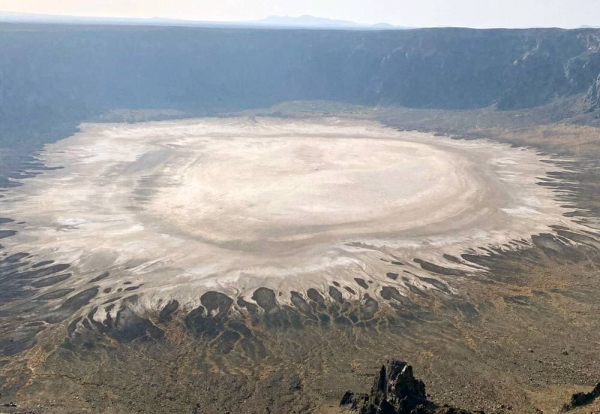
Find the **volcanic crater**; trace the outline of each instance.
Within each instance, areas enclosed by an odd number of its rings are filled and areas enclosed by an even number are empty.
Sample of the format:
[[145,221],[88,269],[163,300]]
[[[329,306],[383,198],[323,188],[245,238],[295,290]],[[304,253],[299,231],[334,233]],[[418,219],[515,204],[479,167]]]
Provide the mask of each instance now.
[[486,269],[453,259],[466,252],[486,254],[488,246],[514,251],[531,245],[531,236],[550,231],[553,226],[576,228],[550,187],[537,184],[560,169],[532,150],[481,140],[469,141],[393,129],[374,122],[339,118],[295,119],[238,117],[195,119],[127,124],[84,124],[76,135],[45,147],[38,158],[50,169],[8,192],[2,202],[5,214],[23,224],[6,225],[17,233],[3,242],[9,251],[18,251],[24,244],[38,262],[69,263],[72,275],[40,285],[40,298],[49,303],[63,303],[68,293],[88,289],[90,278],[101,294],[86,302],[88,310],[110,301],[94,317],[101,318],[120,309],[113,304],[135,290],[138,311],[159,311],[174,299],[189,311],[199,305],[201,295],[212,290],[229,296],[251,298],[258,287],[278,292],[279,301],[292,303],[293,292],[305,292],[312,288],[326,294],[335,281],[340,298],[357,299],[366,295],[382,299],[388,286],[403,294],[415,288],[453,293],[440,274],[459,275]]

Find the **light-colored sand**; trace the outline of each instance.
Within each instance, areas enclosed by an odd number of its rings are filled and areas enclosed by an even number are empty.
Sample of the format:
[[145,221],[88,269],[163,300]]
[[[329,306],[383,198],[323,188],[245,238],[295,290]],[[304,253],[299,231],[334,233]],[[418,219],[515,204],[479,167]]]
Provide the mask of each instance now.
[[[64,284],[80,285],[106,269],[112,276],[99,283],[110,287],[127,280],[143,286],[145,305],[155,306],[157,299],[173,296],[192,306],[202,292],[213,288],[231,294],[246,293],[262,285],[284,292],[326,286],[333,280],[361,292],[353,278],[370,279],[374,296],[381,285],[396,285],[401,292],[411,283],[428,290],[434,287],[415,276],[424,273],[412,260],[417,257],[447,266],[442,254],[459,254],[470,248],[502,244],[548,230],[548,226],[567,222],[551,191],[535,183],[553,167],[531,151],[485,141],[462,141],[411,132],[400,132],[372,123],[334,119],[300,120],[228,118],[128,124],[86,124],[77,135],[46,147],[40,158],[49,166],[63,166],[61,170],[49,171],[10,192],[2,202],[3,215],[27,222],[17,236],[2,241],[9,250],[34,252],[40,259],[74,263],[78,275]],[[388,272],[400,273],[407,280],[392,281],[384,275]],[[392,259],[413,264],[406,267],[391,265]]]

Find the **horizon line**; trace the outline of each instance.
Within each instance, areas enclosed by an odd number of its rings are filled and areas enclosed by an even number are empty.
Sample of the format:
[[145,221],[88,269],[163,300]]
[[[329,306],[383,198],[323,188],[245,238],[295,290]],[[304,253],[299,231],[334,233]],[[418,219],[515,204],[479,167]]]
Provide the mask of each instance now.
[[[436,28],[459,28],[479,30],[491,30],[498,29],[515,30],[538,29],[556,29],[571,30],[600,28],[600,26],[583,25],[575,27],[553,26],[522,26],[516,27],[498,26],[482,27],[443,25],[433,26],[414,26],[396,25],[388,22],[362,23],[347,20],[316,16],[305,14],[297,16],[289,15],[270,15],[260,19],[252,20],[204,20],[157,16],[145,17],[136,17],[92,15],[52,14],[6,11],[0,10],[0,23],[40,23],[44,24],[65,23],[59,20],[68,20],[68,23],[77,24],[94,23],[98,24],[115,23],[122,25],[129,23],[136,25],[142,25],[155,22],[162,26],[168,26],[172,27],[194,25],[220,25],[241,26],[263,28],[283,28],[345,30],[360,29],[383,30],[402,30]],[[271,18],[297,19],[310,18],[323,21],[323,25],[315,24],[279,24],[266,21]],[[332,25],[325,25],[328,20]]]

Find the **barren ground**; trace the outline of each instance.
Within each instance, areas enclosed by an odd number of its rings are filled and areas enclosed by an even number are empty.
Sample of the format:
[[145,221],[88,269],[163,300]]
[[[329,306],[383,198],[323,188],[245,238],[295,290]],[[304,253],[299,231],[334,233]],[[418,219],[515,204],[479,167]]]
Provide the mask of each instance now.
[[[375,122],[415,118],[401,112],[349,111],[316,119],[312,117],[243,117],[126,124],[86,124],[77,135],[48,146],[38,157],[48,169],[4,193],[3,214],[15,221],[3,221],[2,297],[0,382],[3,396],[38,412],[257,412],[334,412],[345,389],[365,390],[381,361],[391,357],[409,360],[426,383],[434,401],[489,412],[556,412],[572,393],[598,383],[600,331],[596,318],[600,293],[597,282],[600,259],[595,128],[569,125],[524,126],[508,130],[499,128],[503,121],[476,128],[461,120],[460,133],[470,141],[440,136],[459,115],[436,115],[429,132],[399,131]],[[563,137],[572,135],[591,148],[585,158]]]

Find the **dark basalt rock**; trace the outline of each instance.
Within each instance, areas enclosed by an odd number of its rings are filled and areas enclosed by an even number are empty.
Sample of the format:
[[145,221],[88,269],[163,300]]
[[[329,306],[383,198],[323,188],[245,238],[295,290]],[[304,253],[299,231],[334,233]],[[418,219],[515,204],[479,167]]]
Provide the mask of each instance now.
[[237,305],[242,308],[245,308],[251,316],[254,316],[258,314],[258,306],[252,303],[248,302],[242,297],[240,295],[237,300]]
[[308,303],[306,301],[301,295],[299,292],[293,291],[291,293],[291,301],[295,307],[299,309],[301,312],[312,315],[312,309]]
[[18,233],[17,232],[12,230],[0,230],[0,239],[9,237],[13,236]]
[[20,260],[29,256],[29,255],[30,254],[21,252],[22,253],[16,253],[9,256],[3,260],[9,263],[14,263],[20,261]]
[[370,394],[359,394],[355,395],[353,391],[347,391],[341,399],[340,406],[349,406],[348,408],[352,409],[357,411],[362,404],[365,404],[368,400]]
[[316,289],[312,288],[311,288],[307,290],[307,295],[310,300],[318,304],[324,304],[325,301],[323,297]]
[[57,299],[67,295],[74,291],[74,289],[72,288],[69,288],[65,289],[61,289],[49,292],[40,296],[36,298],[36,300],[41,301]]
[[343,288],[351,294],[354,295],[356,295],[356,291],[355,291],[351,288],[346,286],[346,287]]
[[59,283],[71,277],[71,276],[70,272],[66,274],[58,275],[39,280],[30,284],[34,287],[39,288],[51,286]]
[[216,337],[219,333],[216,329],[216,324],[212,321],[206,322],[205,311],[204,306],[199,306],[193,310],[185,317],[184,322],[187,329],[194,333],[195,337],[200,337],[204,335],[207,335],[211,337]]
[[254,292],[252,298],[262,309],[268,312],[276,308],[277,306],[276,296],[274,291],[267,288],[261,287]]
[[331,298],[340,303],[344,302],[343,296],[341,292],[339,290],[332,286],[329,286],[329,294]]
[[110,273],[109,272],[105,272],[100,275],[92,279],[89,283],[95,283],[104,279],[108,277],[109,277]]
[[400,294],[398,290],[394,287],[387,286],[382,288],[380,293],[381,297],[385,300],[394,300],[402,304],[407,306],[411,305],[410,299],[405,296]]
[[15,273],[14,271],[19,269],[19,268],[27,266],[30,262],[22,261],[14,263],[8,262],[5,260],[1,262],[0,263],[0,273],[5,277],[0,277],[0,280],[5,279],[6,279],[5,275],[14,275]]
[[[209,292],[201,297],[202,306],[189,313],[184,320],[185,326],[197,336],[207,336],[211,338],[216,338],[225,330],[232,327],[226,322],[238,319],[245,324],[248,320],[254,326],[261,324],[270,329],[300,329],[307,325],[314,325],[319,322],[321,315],[316,311],[325,305],[314,303],[310,296],[315,299],[315,293],[320,297],[316,291],[308,293],[310,300],[305,299],[301,293],[296,291],[291,292],[291,302],[292,306],[284,304],[278,302],[276,293],[272,290],[264,287],[254,291],[252,298],[257,304],[248,302],[242,297],[238,297],[234,305],[234,300],[220,293]],[[233,343],[235,339],[242,339],[237,335],[227,335],[228,342]],[[236,328],[239,333],[248,338],[248,333]],[[232,348],[228,345],[222,349],[226,350]]]
[[441,266],[416,258],[414,262],[419,264],[423,270],[438,274],[450,276],[464,276],[468,273],[458,269],[454,269]]
[[229,312],[234,301],[226,295],[218,292],[209,291],[201,296],[201,302],[206,308],[208,312],[217,311],[215,318],[221,318],[227,315]]
[[89,303],[99,292],[99,287],[93,287],[68,298],[58,309],[48,314],[48,315],[44,320],[49,323],[59,323],[66,319],[78,310]]
[[125,306],[118,311],[114,324],[114,328],[109,331],[109,335],[120,342],[145,341],[161,339],[164,335],[164,331],[157,327],[148,320],[139,316],[133,312],[130,308]]
[[370,394],[355,394],[351,391],[346,392],[341,400],[340,405],[362,414],[475,414],[469,411],[461,410],[446,406],[440,407],[428,400],[424,383],[420,380],[414,378],[412,367],[405,362],[397,360],[392,360],[382,367],[376,376]]
[[67,335],[70,337],[74,334],[77,328],[77,325],[81,322],[82,318],[81,316],[79,317],[78,317],[69,324],[67,328]]
[[230,330],[226,330],[218,337],[215,343],[215,349],[220,353],[224,355],[230,353],[233,349],[236,343],[240,340],[241,336],[238,332]]
[[596,398],[600,397],[600,384],[599,382],[591,392],[587,393],[582,392],[573,394],[569,403],[564,405],[562,409],[563,413],[579,407],[592,403]]
[[[114,319],[110,316],[110,312],[114,309],[114,304],[106,307],[107,314],[106,318],[103,322],[97,321],[94,317],[99,308],[94,308],[84,317],[78,317],[69,324],[67,328],[67,337],[62,345],[63,348],[72,350],[79,349],[93,349],[100,340],[99,334],[108,336],[122,343],[141,342],[147,342],[159,340],[164,337],[164,331],[156,326],[148,319],[138,315],[126,304],[121,307]],[[127,302],[126,298],[123,302]]]
[[547,255],[553,257],[560,257],[562,263],[573,263],[584,259],[584,254],[577,249],[572,248],[565,240],[548,233],[543,233],[536,236],[532,236],[532,242],[538,247]]
[[28,271],[20,274],[18,276],[19,279],[34,279],[43,277],[47,276],[64,271],[71,266],[67,264],[57,264],[51,266]]
[[171,321],[173,314],[178,310],[180,303],[176,300],[171,300],[160,311],[158,321],[161,323],[166,323],[170,321]]
[[223,293],[210,291],[201,296],[200,300],[203,305],[191,311],[184,319],[185,326],[197,337],[202,337],[215,338],[223,331],[225,323],[230,315],[233,302],[233,300]]
[[361,287],[366,290],[367,288],[368,290],[368,284],[363,280],[365,279],[358,278],[354,278],[354,279],[360,287]]
[[449,290],[447,286],[442,282],[434,278],[420,277],[419,279],[430,284],[440,290],[446,293],[449,293]]
[[33,265],[32,268],[37,268],[49,265],[50,264],[54,263],[54,261],[52,260],[49,260],[45,261],[39,262]]
[[345,325],[350,326],[352,325],[352,321],[344,316],[339,316],[335,318],[334,319],[334,323],[338,325]]
[[42,326],[33,326],[20,329],[7,335],[0,336],[0,356],[12,356],[32,347],[36,344],[35,336],[44,329]]

